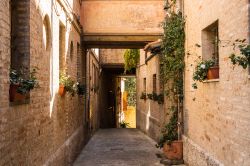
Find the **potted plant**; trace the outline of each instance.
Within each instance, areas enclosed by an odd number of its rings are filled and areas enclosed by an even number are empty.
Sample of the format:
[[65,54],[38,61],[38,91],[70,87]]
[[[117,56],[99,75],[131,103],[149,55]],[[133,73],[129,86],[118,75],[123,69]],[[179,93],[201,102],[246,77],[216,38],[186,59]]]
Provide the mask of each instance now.
[[73,81],[69,75],[66,75],[64,72],[60,74],[59,84],[60,82],[59,89],[59,94],[60,96],[64,96],[66,92],[69,92],[73,97],[76,91],[76,85],[74,81]]
[[17,102],[24,101],[27,97],[27,95],[30,91],[38,86],[37,78],[35,77],[36,71],[36,69],[33,69],[30,73],[28,78],[26,78],[24,72],[22,71],[11,70],[9,75],[10,81],[10,87],[9,92],[10,102]]
[[153,98],[153,94],[147,94],[147,96],[151,101]]
[[129,123],[127,123],[124,121],[123,120],[120,124],[120,127],[123,128],[128,128],[129,127]]
[[140,98],[141,99],[146,100],[146,93],[144,92],[142,92]]
[[153,92],[152,94],[152,98],[154,101],[158,101],[158,97],[157,93]]
[[164,93],[163,95],[162,93],[158,95],[157,100],[158,104],[163,104],[164,102]]
[[163,148],[164,155],[165,155],[167,159],[174,160],[181,160],[183,156],[183,142],[180,140],[178,140],[178,114],[176,106],[171,108],[172,112],[172,115],[168,124],[166,124],[162,130],[162,134],[156,146],[156,147],[161,148]]
[[[193,75],[193,80],[196,81],[202,82],[203,81],[207,79],[214,79],[219,78],[219,68],[213,65],[215,64],[214,60],[204,60],[200,62],[196,65],[195,71]],[[195,83],[192,85],[194,89],[197,89],[197,84]]]

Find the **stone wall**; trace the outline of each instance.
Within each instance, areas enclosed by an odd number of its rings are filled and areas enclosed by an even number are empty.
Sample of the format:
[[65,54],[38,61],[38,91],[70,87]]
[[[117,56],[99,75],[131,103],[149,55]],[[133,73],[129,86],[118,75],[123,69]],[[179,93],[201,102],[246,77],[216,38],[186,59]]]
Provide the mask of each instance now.
[[[57,94],[59,85],[59,23],[63,24],[66,28],[65,59],[68,74],[76,81],[77,79],[77,71],[82,72],[77,66],[77,43],[80,43],[80,28],[76,20],[72,21],[66,21],[74,18],[69,12],[71,7],[77,15],[79,15],[80,7],[79,1],[72,1],[68,4],[58,1],[54,1],[54,5],[50,6],[52,1],[46,0],[42,1],[30,0],[29,8],[30,12],[30,27],[29,31],[30,37],[30,60],[30,69],[37,67],[38,69],[37,77],[40,87],[31,91],[28,104],[17,104],[9,102],[9,73],[11,52],[10,31],[10,0],[2,0],[0,3],[0,127],[0,165],[70,165],[83,145],[84,136],[83,132],[84,118],[84,102],[83,98],[76,95],[73,97],[68,94],[64,97],[61,97]],[[74,44],[73,57],[69,57],[69,44],[72,40]],[[47,31],[44,29],[43,24],[46,17],[48,22]],[[44,42],[45,38],[50,42]],[[19,10],[27,10],[23,8]],[[22,33],[22,28],[19,32]]]
[[[197,56],[205,56],[202,53],[202,30],[217,20],[218,20],[219,36],[221,43],[231,41],[238,39],[249,39],[249,0],[236,1],[217,0],[208,0],[198,1],[188,0],[184,2],[184,12],[186,19],[186,51],[190,53],[186,55],[185,60],[186,64],[185,77],[184,127],[185,135],[190,141],[184,141],[184,159],[190,165],[211,165],[211,160],[217,160],[222,164],[229,166],[237,165],[245,166],[250,165],[250,137],[249,133],[250,119],[250,79],[248,71],[238,66],[234,67],[228,57],[233,52],[233,48],[229,46],[219,46],[220,79],[207,81],[198,84],[198,90],[192,89],[192,78],[195,65],[195,60],[197,60]],[[201,47],[196,47],[195,44],[200,44]],[[207,154],[205,156],[203,152]]]

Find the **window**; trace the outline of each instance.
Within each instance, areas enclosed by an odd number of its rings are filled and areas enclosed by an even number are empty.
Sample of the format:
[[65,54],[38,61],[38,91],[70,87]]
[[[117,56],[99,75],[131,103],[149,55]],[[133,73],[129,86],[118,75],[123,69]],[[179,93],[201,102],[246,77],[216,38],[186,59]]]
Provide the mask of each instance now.
[[219,66],[219,46],[218,48],[219,40],[218,25],[218,21],[216,21],[204,29],[202,31],[202,57],[204,60],[213,59],[215,60],[215,66]]
[[155,94],[157,90],[156,83],[156,74],[153,74],[153,91]]
[[70,57],[71,61],[74,55],[74,46],[73,41],[71,41],[70,46]]
[[83,81],[80,79],[82,79],[82,75],[81,68],[82,58],[80,52],[80,45],[77,41],[77,77],[79,81]]
[[143,92],[146,93],[146,78],[144,78],[143,81]]
[[65,27],[64,25],[60,23],[59,28],[59,68],[60,72],[64,72],[65,66],[66,65],[65,62],[65,34],[66,32]]
[[20,1],[15,0],[11,0],[10,3],[11,23],[11,61],[10,68],[19,71],[21,70],[23,74],[27,76],[29,75],[30,65],[30,2],[25,0],[18,0]]
[[50,46],[51,37],[50,30],[50,24],[48,15],[47,14],[44,18],[43,23],[43,41],[44,47],[46,50],[47,51],[49,50]]

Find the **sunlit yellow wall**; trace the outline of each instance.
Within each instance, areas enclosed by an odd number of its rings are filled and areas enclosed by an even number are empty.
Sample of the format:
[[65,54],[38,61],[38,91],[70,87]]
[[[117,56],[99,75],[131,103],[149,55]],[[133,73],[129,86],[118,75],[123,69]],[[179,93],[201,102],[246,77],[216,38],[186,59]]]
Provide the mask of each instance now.
[[128,123],[129,123],[129,127],[127,128],[136,128],[136,112],[135,112],[136,110],[134,106],[128,106],[126,111],[124,111],[125,118],[125,122]]
[[136,128],[136,112],[135,112],[136,110],[134,106],[128,106],[127,102],[127,98],[128,94],[126,91],[124,91],[123,96],[123,110],[126,124],[127,122],[129,126],[128,128]]

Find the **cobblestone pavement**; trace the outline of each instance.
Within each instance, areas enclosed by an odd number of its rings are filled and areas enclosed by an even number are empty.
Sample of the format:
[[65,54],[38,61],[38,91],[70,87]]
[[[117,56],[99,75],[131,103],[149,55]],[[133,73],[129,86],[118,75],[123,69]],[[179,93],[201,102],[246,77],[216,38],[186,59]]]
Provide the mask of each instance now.
[[155,147],[155,142],[143,133],[136,129],[101,129],[96,132],[89,142],[82,151],[75,162],[73,166],[161,166],[159,157],[158,159],[156,155],[162,151],[156,148]]

